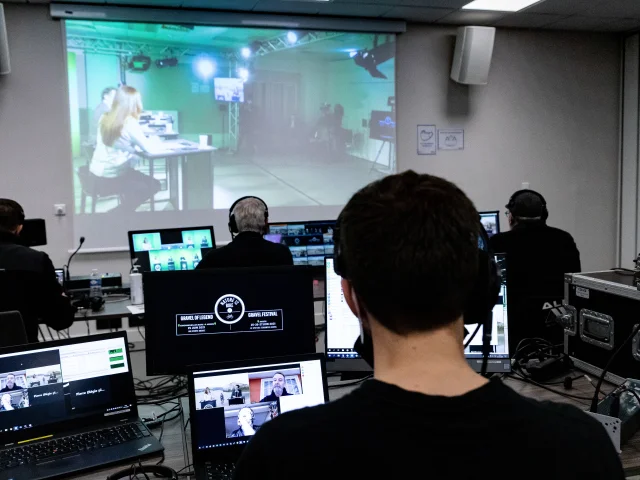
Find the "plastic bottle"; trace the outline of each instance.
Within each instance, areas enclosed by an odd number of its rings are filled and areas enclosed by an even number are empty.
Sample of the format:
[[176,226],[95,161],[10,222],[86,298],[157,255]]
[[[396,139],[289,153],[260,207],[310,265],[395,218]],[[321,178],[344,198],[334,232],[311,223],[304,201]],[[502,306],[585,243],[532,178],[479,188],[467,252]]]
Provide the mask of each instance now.
[[90,297],[98,297],[103,298],[102,285],[102,279],[97,269],[93,269],[91,274],[90,283],[90,289],[89,293]]
[[133,266],[134,270],[130,275],[131,301],[132,305],[140,305],[144,303],[143,291],[142,278],[142,274],[138,272],[138,266]]

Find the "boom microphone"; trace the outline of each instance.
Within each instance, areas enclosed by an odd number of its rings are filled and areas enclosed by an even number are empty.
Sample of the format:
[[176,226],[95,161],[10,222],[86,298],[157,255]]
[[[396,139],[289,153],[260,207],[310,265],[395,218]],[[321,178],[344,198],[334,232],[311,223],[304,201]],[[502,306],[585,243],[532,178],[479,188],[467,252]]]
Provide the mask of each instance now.
[[72,253],[68,260],[66,267],[66,282],[70,282],[70,271],[69,269],[71,261],[81,248],[83,244],[85,241],[85,237],[81,235],[79,245],[76,250]]

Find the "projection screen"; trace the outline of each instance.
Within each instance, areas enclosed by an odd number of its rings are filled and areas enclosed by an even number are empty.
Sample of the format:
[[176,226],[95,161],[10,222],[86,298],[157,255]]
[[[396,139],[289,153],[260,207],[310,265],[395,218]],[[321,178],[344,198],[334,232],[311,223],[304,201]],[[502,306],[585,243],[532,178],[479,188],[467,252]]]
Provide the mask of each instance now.
[[257,195],[269,204],[271,221],[334,219],[353,193],[369,182],[396,171],[395,35],[328,31],[288,30],[171,24],[65,20],[74,196],[74,237],[86,236],[88,248],[126,247],[128,230],[214,224],[217,240],[227,240],[227,210],[237,197]]

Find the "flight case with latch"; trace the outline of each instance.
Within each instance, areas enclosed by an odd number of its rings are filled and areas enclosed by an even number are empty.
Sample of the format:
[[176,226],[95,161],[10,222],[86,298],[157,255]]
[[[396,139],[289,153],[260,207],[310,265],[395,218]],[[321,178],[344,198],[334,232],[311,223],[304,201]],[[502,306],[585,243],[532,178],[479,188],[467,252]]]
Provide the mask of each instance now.
[[[598,272],[567,274],[565,278],[565,296],[561,319],[565,331],[564,344],[565,352],[573,358],[576,367],[599,376],[614,352],[631,334],[640,322],[640,293],[634,284],[633,273],[625,271],[602,271]],[[640,335],[635,335],[633,339],[620,351],[610,367],[610,379],[615,382],[623,378],[640,378]]]

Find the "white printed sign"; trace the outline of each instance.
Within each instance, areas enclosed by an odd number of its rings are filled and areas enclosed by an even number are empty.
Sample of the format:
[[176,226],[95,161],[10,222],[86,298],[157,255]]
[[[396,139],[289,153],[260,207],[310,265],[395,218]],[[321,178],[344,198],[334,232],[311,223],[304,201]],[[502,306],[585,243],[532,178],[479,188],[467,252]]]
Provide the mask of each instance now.
[[436,155],[436,125],[417,125],[417,151],[418,155]]
[[439,129],[438,132],[438,150],[464,150],[464,129]]

